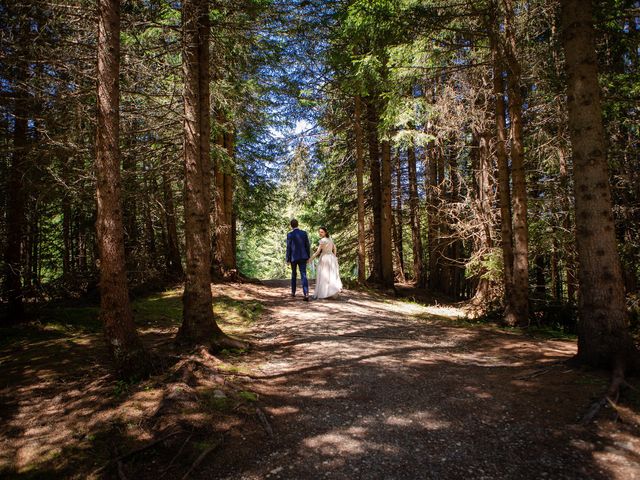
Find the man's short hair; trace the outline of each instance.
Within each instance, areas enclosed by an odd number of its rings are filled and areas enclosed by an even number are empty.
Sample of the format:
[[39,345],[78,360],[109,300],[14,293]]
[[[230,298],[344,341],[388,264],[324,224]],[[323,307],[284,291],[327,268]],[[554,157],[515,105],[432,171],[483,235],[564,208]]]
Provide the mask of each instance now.
[[292,219],[290,222],[291,228],[297,228],[299,224],[297,220],[298,219]]

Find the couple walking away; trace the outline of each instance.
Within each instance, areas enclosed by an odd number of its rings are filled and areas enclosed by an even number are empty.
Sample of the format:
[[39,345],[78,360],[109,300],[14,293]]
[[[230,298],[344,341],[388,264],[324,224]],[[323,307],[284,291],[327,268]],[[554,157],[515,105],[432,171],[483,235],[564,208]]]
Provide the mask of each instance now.
[[320,240],[318,248],[315,253],[311,255],[310,241],[307,232],[298,228],[298,221],[294,218],[290,223],[292,229],[287,236],[286,260],[291,266],[291,295],[295,296],[297,284],[297,270],[299,270],[302,282],[304,301],[309,301],[309,290],[306,270],[307,264],[312,262],[315,258],[319,257],[314,295],[313,299],[321,299],[330,297],[342,290],[342,283],[340,279],[335,245],[329,236],[328,230],[324,226],[319,229]]

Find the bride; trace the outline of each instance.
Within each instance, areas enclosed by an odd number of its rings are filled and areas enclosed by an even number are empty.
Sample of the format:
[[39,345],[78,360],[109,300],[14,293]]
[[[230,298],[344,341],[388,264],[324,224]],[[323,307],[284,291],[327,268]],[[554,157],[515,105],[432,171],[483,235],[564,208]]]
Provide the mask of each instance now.
[[342,290],[342,283],[339,274],[339,268],[336,253],[336,246],[329,237],[329,233],[325,227],[320,227],[318,232],[321,237],[318,248],[308,262],[312,262],[314,258],[319,257],[314,295],[313,299],[321,299],[331,297]]

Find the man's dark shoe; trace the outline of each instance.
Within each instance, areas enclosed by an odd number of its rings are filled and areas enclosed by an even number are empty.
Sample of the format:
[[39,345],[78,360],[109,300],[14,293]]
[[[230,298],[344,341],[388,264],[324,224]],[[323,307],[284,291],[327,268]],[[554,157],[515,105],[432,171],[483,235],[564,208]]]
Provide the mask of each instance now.
[[309,297],[308,296],[304,296],[304,301],[308,302],[309,301]]

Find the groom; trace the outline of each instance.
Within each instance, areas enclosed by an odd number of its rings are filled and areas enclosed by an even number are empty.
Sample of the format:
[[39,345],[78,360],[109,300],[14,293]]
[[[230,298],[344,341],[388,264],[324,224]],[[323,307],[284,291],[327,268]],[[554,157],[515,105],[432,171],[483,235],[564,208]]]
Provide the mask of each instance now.
[[286,260],[291,266],[292,275],[291,276],[291,284],[292,296],[295,296],[296,288],[296,269],[299,269],[303,287],[304,301],[308,301],[308,282],[306,272],[307,261],[310,257],[310,242],[307,232],[299,229],[297,219],[292,219],[290,223],[292,231],[288,233],[287,238]]

